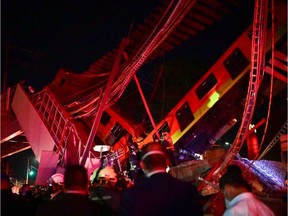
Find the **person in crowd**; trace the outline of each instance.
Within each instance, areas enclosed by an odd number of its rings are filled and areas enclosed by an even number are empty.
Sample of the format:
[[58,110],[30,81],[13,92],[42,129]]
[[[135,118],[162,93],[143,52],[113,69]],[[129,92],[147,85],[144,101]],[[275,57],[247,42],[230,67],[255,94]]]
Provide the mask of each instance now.
[[64,193],[63,190],[64,176],[61,174],[57,173],[53,175],[52,175],[50,179],[47,181],[49,181],[50,195],[50,200],[56,201],[55,200],[61,199]]
[[128,139],[127,144],[129,151],[129,155],[127,159],[126,168],[126,173],[128,177],[129,178],[130,178],[133,183],[140,181],[144,175],[144,174],[140,166],[139,159],[138,157],[140,149],[139,150],[138,144],[135,137],[134,139],[131,134],[130,137]]
[[165,151],[166,154],[168,158],[170,163],[169,166],[176,166],[177,164],[176,154],[172,139],[170,133],[166,132],[163,132],[162,135],[163,139],[162,137],[160,144],[164,147]]
[[183,216],[188,215],[203,215],[203,210],[200,202],[200,198],[195,186],[189,182],[185,182],[175,178],[165,171],[168,164],[167,156],[161,144],[156,142],[146,144],[141,150],[140,155],[140,164],[146,177],[133,186],[124,190],[122,194],[119,215],[124,216],[135,216],[133,215],[142,216],[166,216],[179,215]]
[[10,179],[8,175],[4,173],[1,173],[1,215],[4,216],[14,216],[19,215],[19,213],[22,215],[31,215],[31,216],[35,214],[35,212],[31,211],[30,210],[30,206],[22,196],[23,195],[19,195],[12,193]]
[[40,200],[36,199],[33,193],[32,188],[30,185],[31,184],[23,184],[19,191],[19,195],[21,196],[21,199],[23,199],[25,203],[26,209],[28,209],[29,215],[35,215],[39,201]]
[[63,215],[84,216],[82,215],[89,216],[104,215],[101,206],[91,200],[88,195],[88,190],[89,182],[86,168],[83,166],[75,164],[76,165],[71,165],[66,168],[64,175],[64,193],[62,198],[57,200],[57,201],[45,203],[39,207],[36,215],[41,216],[65,216]]
[[[33,193],[32,191],[34,198],[34,199],[37,204],[37,206],[47,201],[46,197],[48,196],[44,195],[44,191],[46,193],[44,190],[42,193],[41,185],[35,185],[33,188]],[[36,206],[36,211],[37,209],[37,208]]]
[[224,196],[225,200],[226,209],[223,215],[224,216],[275,216],[271,209],[258,199],[254,195],[251,191],[251,187],[243,177],[241,169],[235,165],[231,165],[227,167],[227,172],[223,175],[221,177],[219,181],[219,186]]
[[109,211],[112,216],[113,215],[117,215],[119,210],[120,196],[120,192],[116,186],[118,179],[114,169],[110,166],[108,166],[101,169],[96,177],[98,179],[94,179],[90,190],[90,198],[101,205],[103,205],[104,209],[110,210]]

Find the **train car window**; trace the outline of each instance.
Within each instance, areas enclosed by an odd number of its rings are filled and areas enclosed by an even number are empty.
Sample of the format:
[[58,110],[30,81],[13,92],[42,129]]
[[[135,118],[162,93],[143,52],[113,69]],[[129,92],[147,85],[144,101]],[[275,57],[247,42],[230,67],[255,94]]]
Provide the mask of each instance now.
[[179,125],[181,131],[183,131],[195,118],[187,101],[177,110],[176,115],[177,121]]
[[234,79],[248,66],[250,62],[249,61],[244,55],[239,48],[236,48],[228,57],[224,62],[223,61],[224,66],[230,75],[232,79]]
[[106,126],[107,125],[111,118],[111,117],[108,113],[104,111],[101,117],[100,122],[102,125]]
[[[169,126],[167,122],[168,121],[165,121],[162,126],[158,129],[158,132],[160,136],[160,140],[162,137],[161,136],[163,132],[168,132],[169,134],[170,130]],[[154,141],[158,140],[157,134],[155,132],[153,135],[153,139]]]
[[217,80],[213,73],[211,73],[196,89],[196,91],[195,91],[198,98],[200,100],[217,84]]
[[117,122],[116,122],[112,129],[110,131],[105,140],[106,141],[108,145],[112,146],[116,144],[116,142],[118,142],[121,138],[122,137],[126,134],[127,134],[127,131]]

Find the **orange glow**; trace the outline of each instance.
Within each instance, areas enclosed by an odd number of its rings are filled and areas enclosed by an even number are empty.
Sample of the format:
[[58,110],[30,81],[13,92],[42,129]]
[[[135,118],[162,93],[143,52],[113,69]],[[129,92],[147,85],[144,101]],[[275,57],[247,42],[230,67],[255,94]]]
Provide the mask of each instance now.
[[248,155],[248,159],[252,160],[257,156],[259,152],[259,148],[257,135],[253,132],[252,133],[248,135],[246,139],[247,143]]

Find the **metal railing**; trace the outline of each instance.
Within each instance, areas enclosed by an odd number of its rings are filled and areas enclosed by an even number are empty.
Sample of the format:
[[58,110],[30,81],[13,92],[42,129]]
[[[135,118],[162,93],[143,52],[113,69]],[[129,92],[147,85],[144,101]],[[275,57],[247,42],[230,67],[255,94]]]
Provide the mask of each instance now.
[[72,123],[69,115],[62,106],[57,100],[51,91],[47,87],[42,90],[34,94],[30,94],[23,88],[30,100],[35,109],[48,130],[55,143],[54,151],[60,154],[60,164],[66,164],[65,157],[64,157],[67,145],[70,142],[72,142],[72,145],[78,148],[78,156],[77,160],[79,161],[80,156],[81,152],[81,143],[82,145],[81,139],[78,134],[74,124]]
[[255,3],[254,17],[253,28],[252,40],[251,55],[251,65],[250,78],[248,90],[242,121],[234,142],[230,148],[223,163],[222,163],[217,171],[219,173],[225,169],[231,162],[241,149],[246,138],[246,135],[249,128],[250,123],[252,119],[256,102],[258,90],[260,84],[263,77],[263,71],[265,63],[265,55],[266,33],[267,26],[268,6],[268,2],[265,0],[257,0]]

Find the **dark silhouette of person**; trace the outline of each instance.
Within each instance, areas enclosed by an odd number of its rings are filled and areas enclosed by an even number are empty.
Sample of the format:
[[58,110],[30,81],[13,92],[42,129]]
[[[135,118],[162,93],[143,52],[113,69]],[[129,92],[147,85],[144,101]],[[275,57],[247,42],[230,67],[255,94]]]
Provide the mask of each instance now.
[[21,196],[23,195],[19,195],[12,193],[10,179],[8,175],[4,173],[1,173],[1,215],[6,216],[10,216],[23,215],[27,215],[27,216],[36,214],[34,213],[36,212],[30,211],[31,207],[27,201]]
[[143,146],[140,153],[140,164],[146,177],[133,186],[124,190],[122,194],[119,215],[124,216],[135,216],[133,215],[142,216],[166,216],[179,215],[183,216],[190,215],[203,215],[203,210],[200,202],[200,198],[195,186],[189,182],[185,182],[175,178],[166,172],[166,169],[169,162],[162,145],[156,142],[152,142]]
[[103,210],[101,206],[91,200],[88,195],[88,190],[89,182],[86,168],[80,165],[75,164],[69,166],[65,169],[64,178],[64,193],[61,199],[57,199],[57,200],[46,203],[39,207],[36,215],[41,216],[62,216],[66,215],[73,216],[83,216],[83,215],[87,216],[104,215],[102,210]]
[[91,199],[95,202],[96,202],[104,207],[103,208],[107,210],[106,214],[113,215],[117,215],[119,211],[120,195],[120,191],[116,189],[117,180],[118,182],[117,175],[112,167],[108,166],[103,168],[98,172],[97,179],[93,181],[92,187],[90,189],[90,199]]
[[23,184],[20,190],[19,191],[19,196],[20,196],[23,201],[24,199],[25,205],[25,209],[27,209],[28,213],[26,214],[31,215],[33,215],[34,216],[36,212],[37,208],[40,203],[40,200],[36,199],[33,193],[32,188],[30,185],[31,184]]
[[50,200],[54,200],[61,199],[64,193],[63,190],[64,176],[62,174],[56,173],[49,178],[48,182],[49,182]]

